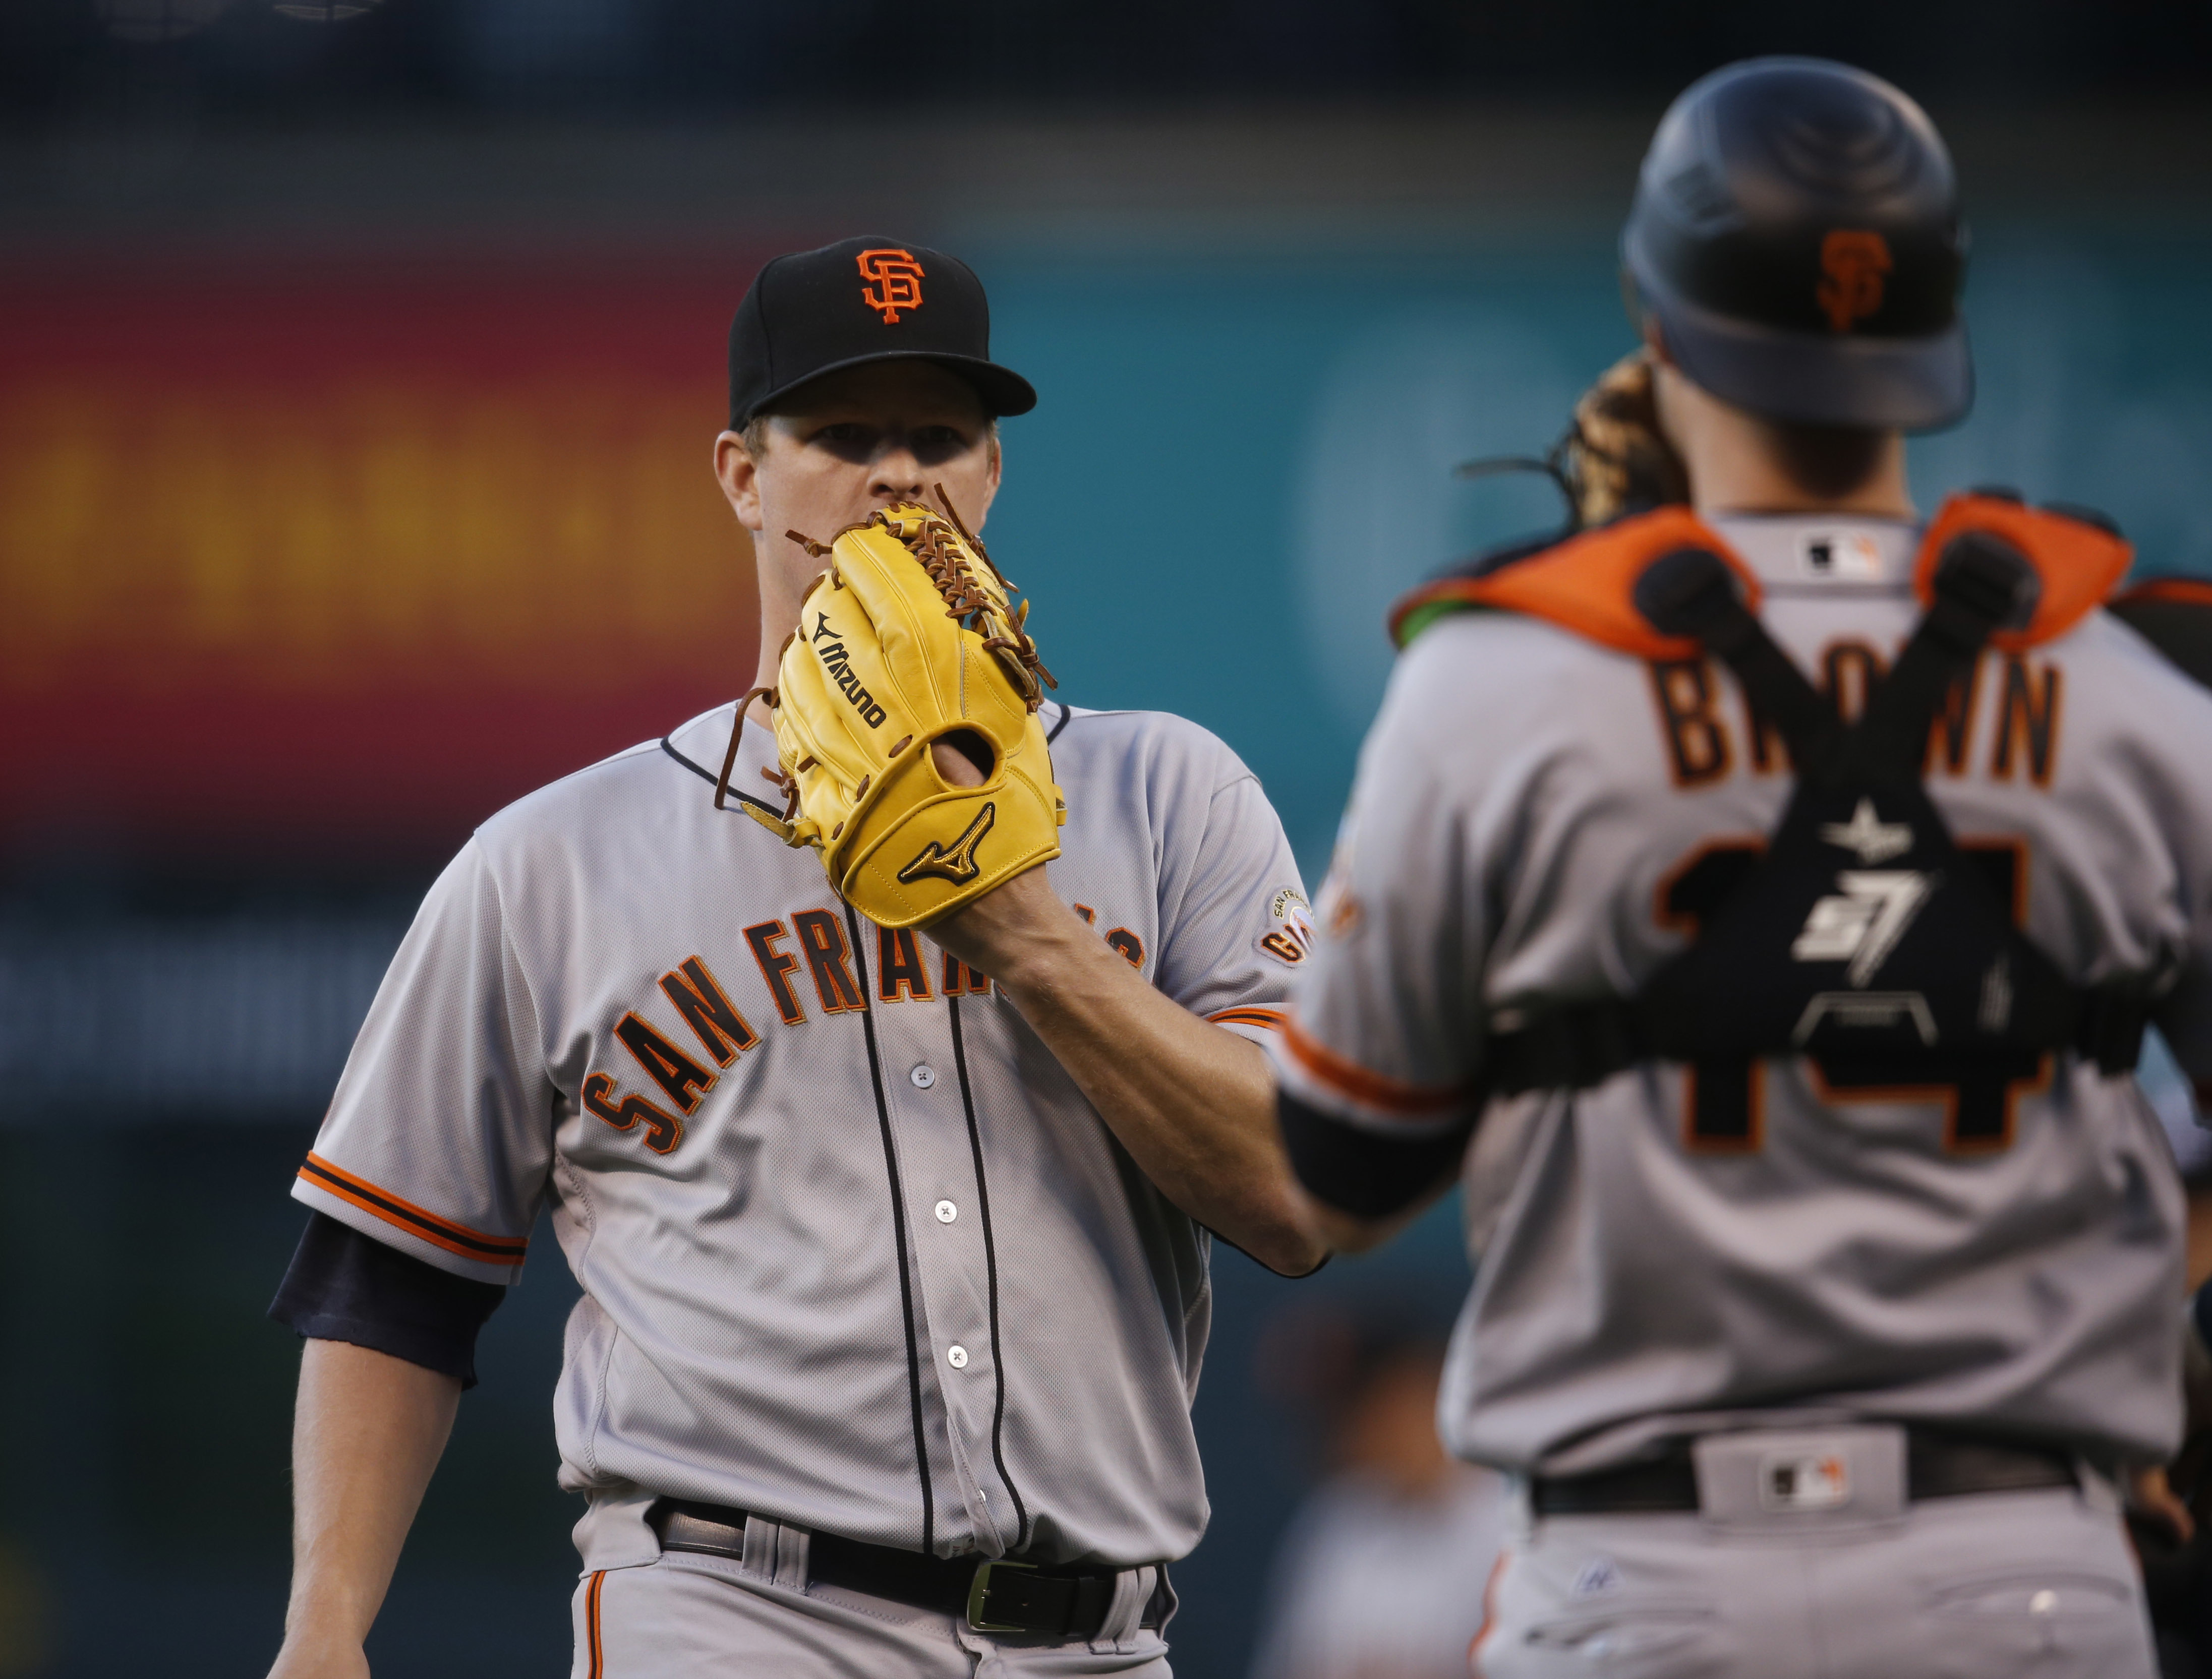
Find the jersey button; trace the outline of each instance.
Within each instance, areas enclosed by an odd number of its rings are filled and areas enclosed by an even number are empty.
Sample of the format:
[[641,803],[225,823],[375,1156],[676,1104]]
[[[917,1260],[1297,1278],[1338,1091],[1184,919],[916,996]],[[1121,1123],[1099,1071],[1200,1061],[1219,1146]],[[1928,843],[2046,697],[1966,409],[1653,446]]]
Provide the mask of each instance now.
[[965,1369],[969,1361],[969,1354],[963,1346],[954,1344],[948,1348],[946,1354],[946,1362],[956,1370]]
[[936,1076],[933,1069],[926,1064],[915,1065],[909,1075],[910,1081],[915,1088],[926,1090],[932,1088],[936,1081]]
[[958,1212],[956,1203],[950,1200],[939,1200],[934,1206],[934,1217],[941,1223],[949,1225],[956,1221]]

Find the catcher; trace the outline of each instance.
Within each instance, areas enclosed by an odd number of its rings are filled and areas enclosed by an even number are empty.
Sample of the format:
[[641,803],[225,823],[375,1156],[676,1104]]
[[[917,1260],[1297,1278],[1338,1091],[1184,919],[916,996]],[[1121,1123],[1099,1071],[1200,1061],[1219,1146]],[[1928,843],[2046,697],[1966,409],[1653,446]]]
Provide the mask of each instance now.
[[1340,1249],[1368,1246],[1458,1175],[1480,1270],[1452,1348],[1438,1414],[1449,1447],[1519,1482],[1473,1666],[1487,1679],[1614,1673],[1747,1679],[2034,1675],[2150,1679],[2142,1579],[2123,1537],[2121,1486],[2179,1438],[2184,1205],[2166,1139],[2131,1076],[2148,1021],[2212,1094],[2212,698],[2103,605],[2131,554],[2104,520],[1990,490],[1952,496],[1923,518],[1908,491],[1904,435],[1962,418],[1973,389],[1959,294],[1966,241],[1949,157],[1928,118],[1896,88],[1844,64],[1787,58],[1729,65],[1686,90],[1652,139],[1621,248],[1644,354],[1602,381],[1560,457],[1583,527],[1534,555],[1428,586],[1398,609],[1402,659],[1369,742],[1283,1044],[1283,1126],[1317,1227]]
[[1261,1048],[1309,934],[1298,878],[1278,821],[1249,772],[1205,730],[1161,713],[1085,712],[1060,701],[1013,594],[976,538],[1001,479],[997,416],[1026,412],[1035,393],[989,356],[985,294],[964,264],[933,251],[863,238],[771,262],[746,294],[731,331],[731,426],[715,442],[717,476],[757,555],[763,653],[753,693],[528,797],[489,821],[434,887],[375,1002],[295,1193],[313,1213],[274,1314],[307,1338],[295,1432],[296,1555],[282,1676],[362,1674],[366,1634],[472,1367],[476,1330],[519,1273],[541,1208],[581,1285],[555,1408],[562,1485],[583,1494],[574,1674],[1166,1673],[1167,1565],[1197,1543],[1208,1513],[1188,1415],[1208,1326],[1210,1232],[1290,1274],[1319,1258],[1294,1221]]

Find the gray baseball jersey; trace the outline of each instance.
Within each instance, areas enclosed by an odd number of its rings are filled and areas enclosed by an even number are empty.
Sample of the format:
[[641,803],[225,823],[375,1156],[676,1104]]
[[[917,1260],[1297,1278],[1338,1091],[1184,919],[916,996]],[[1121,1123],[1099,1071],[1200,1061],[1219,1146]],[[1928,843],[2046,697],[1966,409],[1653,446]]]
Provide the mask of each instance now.
[[[556,1413],[563,1486],[617,1500],[635,1492],[704,1500],[859,1540],[909,1549],[1132,1566],[1185,1555],[1208,1514],[1188,1413],[1209,1324],[1208,1236],[1152,1187],[1014,1007],[925,937],[875,929],[829,892],[818,861],[710,796],[732,715],[727,706],[528,797],[486,823],[432,888],[372,1008],[295,1193],[309,1205],[453,1274],[512,1282],[541,1203],[585,1292],[569,1323]],[[1050,881],[1103,938],[1176,1002],[1239,1034],[1265,1040],[1305,937],[1304,899],[1280,826],[1253,775],[1215,737],[1173,716],[1053,707],[1045,718],[1069,815]],[[773,736],[747,725],[732,785],[767,790]]]
[[[2161,1458],[2175,1440],[2182,1199],[2162,1134],[2135,1082],[2062,1055],[2048,1085],[2017,1094],[2007,1137],[1971,1150],[1948,1132],[1942,1091],[1824,1092],[1810,1063],[1782,1057],[1758,1070],[1762,1118],[1752,1137],[1711,1147],[1685,1123],[1686,1069],[1646,1063],[1582,1093],[1539,1092],[1491,1105],[1463,1172],[1478,1279],[1457,1332],[1439,1409],[1449,1444],[1468,1458],[1565,1474],[1626,1458],[1653,1439],[1789,1415],[1966,1423],[2067,1443],[2100,1458]],[[1749,728],[1740,689],[1716,663],[1652,665],[1536,619],[1483,613],[1437,622],[1407,651],[1368,743],[1279,1061],[1292,1094],[1345,1123],[1407,1137],[1435,1134],[1463,1116],[1482,1067],[1486,1011],[1529,995],[1627,994],[1684,940],[1662,918],[1666,883],[1715,844],[1760,842],[1777,821],[1790,782],[1781,748]],[[2076,983],[2185,965],[2160,1021],[2185,1067],[2212,1074],[2212,698],[2108,615],[2094,613],[2065,635],[2021,654],[1985,653],[1966,704],[1938,719],[1929,787],[1957,838],[2024,846],[2024,928]],[[1712,522],[1763,583],[1766,626],[1799,663],[1851,700],[1895,653],[1919,613],[1909,590],[1914,529],[1880,520],[1737,518]]]

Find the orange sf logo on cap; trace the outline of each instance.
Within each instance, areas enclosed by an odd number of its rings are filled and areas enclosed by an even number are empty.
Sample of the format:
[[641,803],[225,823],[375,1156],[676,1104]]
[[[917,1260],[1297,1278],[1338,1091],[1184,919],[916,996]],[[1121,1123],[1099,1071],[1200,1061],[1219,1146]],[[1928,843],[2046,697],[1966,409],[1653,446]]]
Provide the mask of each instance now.
[[862,296],[868,306],[880,312],[886,324],[897,323],[901,311],[919,308],[923,301],[920,284],[925,271],[910,252],[902,249],[870,249],[859,253],[857,259],[860,272],[865,282]]
[[1878,233],[1863,230],[1836,229],[1826,233],[1820,253],[1823,275],[1815,295],[1835,332],[1847,332],[1854,323],[1877,312],[1882,304],[1885,276],[1894,265],[1886,239]]

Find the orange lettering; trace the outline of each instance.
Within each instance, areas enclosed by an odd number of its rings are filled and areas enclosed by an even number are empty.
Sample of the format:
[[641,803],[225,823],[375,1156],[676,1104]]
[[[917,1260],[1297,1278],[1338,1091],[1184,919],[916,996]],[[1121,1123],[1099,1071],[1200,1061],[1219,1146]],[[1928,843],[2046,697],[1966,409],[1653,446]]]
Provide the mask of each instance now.
[[1710,668],[1704,659],[1652,663],[1649,667],[1655,698],[1668,746],[1676,785],[1695,785],[1726,776],[1732,760],[1726,726],[1716,713]]
[[878,999],[890,1003],[905,998],[932,1001],[933,995],[927,981],[925,959],[920,951],[915,933],[909,930],[879,929],[877,985]]
[[856,260],[864,282],[863,297],[867,306],[878,311],[887,324],[898,323],[901,311],[920,308],[923,301],[920,283],[925,274],[918,261],[906,250],[887,248],[862,251]]
[[1822,277],[1816,289],[1816,299],[1836,333],[1847,332],[1855,323],[1876,312],[1882,306],[1886,275],[1894,265],[1887,241],[1878,232],[1836,228],[1826,235],[1821,252]]
[[646,1146],[657,1154],[668,1154],[682,1142],[682,1121],[635,1092],[616,1101],[617,1082],[609,1074],[597,1072],[588,1075],[580,1088],[585,1107],[616,1130],[627,1131],[644,1123]]
[[738,1053],[756,1045],[758,1036],[732,1003],[702,957],[694,955],[676,969],[661,976],[659,985],[697,1037],[720,1065],[729,1066]]
[[2030,777],[2037,786],[2047,785],[2055,761],[2063,692],[2061,673],[2056,666],[2045,666],[2033,676],[2024,659],[2014,655],[2006,658],[1992,758],[1992,775],[1998,779],[2010,779],[2017,745],[2024,748]]

